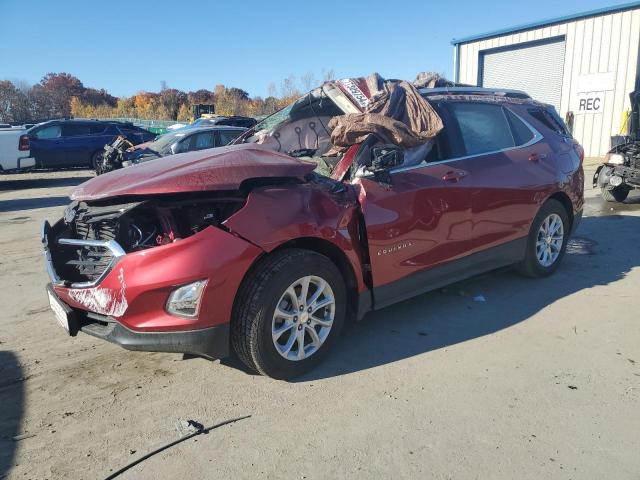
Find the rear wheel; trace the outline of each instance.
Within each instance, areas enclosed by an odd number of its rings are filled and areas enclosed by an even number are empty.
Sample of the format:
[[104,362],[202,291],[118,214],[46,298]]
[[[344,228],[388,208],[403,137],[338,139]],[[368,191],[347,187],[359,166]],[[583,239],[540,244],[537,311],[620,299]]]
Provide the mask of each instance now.
[[624,202],[628,195],[630,191],[630,189],[624,186],[617,186],[612,189],[608,189],[604,187],[601,190],[602,196],[605,201],[610,202]]
[[232,331],[232,342],[234,350],[242,362],[251,369],[273,378],[288,379],[301,375],[316,366],[328,352],[342,328],[346,309],[346,294],[344,282],[339,270],[328,258],[314,252],[298,249],[287,249],[266,258],[246,280],[239,293],[234,312],[234,325]]
[[533,222],[528,239],[525,259],[517,267],[518,271],[528,277],[541,277],[548,276],[556,270],[565,252],[570,230],[570,224],[568,214],[564,206],[558,200],[550,199],[541,207]]

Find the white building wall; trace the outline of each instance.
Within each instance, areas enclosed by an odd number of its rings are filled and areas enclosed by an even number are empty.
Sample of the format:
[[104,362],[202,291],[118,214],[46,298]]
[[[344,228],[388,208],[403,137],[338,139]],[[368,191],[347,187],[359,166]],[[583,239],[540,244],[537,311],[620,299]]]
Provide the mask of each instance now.
[[[560,114],[564,119],[569,110],[576,112],[575,107],[579,94],[587,94],[586,86],[590,80],[595,80],[603,93],[604,105],[600,113],[575,114],[574,136],[583,146],[588,157],[602,156],[609,150],[610,136],[620,134],[623,112],[630,108],[629,94],[635,89],[640,33],[640,8],[632,10],[604,14],[491,38],[460,44],[458,66],[460,83],[477,85],[482,52],[494,48],[521,44],[535,40],[564,36],[566,43]],[[587,77],[596,74],[605,74]]]

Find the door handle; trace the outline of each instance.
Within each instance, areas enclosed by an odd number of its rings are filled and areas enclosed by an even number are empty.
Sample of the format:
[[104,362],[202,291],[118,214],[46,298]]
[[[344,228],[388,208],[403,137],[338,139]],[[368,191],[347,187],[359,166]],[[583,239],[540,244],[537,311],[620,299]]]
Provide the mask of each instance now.
[[529,157],[529,161],[536,162],[540,161],[541,160],[545,160],[547,157],[547,155],[545,154],[532,153]]
[[461,179],[467,176],[467,172],[463,171],[449,171],[443,175],[442,179],[445,181],[453,182],[457,182]]

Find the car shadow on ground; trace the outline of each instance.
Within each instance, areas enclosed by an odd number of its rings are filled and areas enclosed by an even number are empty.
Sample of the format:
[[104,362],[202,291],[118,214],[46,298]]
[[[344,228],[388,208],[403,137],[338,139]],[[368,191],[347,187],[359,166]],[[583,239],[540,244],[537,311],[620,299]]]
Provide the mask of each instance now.
[[74,186],[76,186],[95,177],[91,175],[85,176],[74,176],[62,177],[40,178],[32,178],[28,177],[22,178],[17,178],[13,175],[11,180],[5,180],[0,175],[0,191],[23,190],[37,188],[48,188]]
[[0,479],[5,477],[13,466],[19,439],[21,424],[24,413],[25,396],[23,372],[15,354],[7,351],[0,351],[0,407],[0,452]]
[[57,196],[53,197],[45,197],[20,199],[0,200],[0,212],[16,212],[35,209],[62,206],[67,205],[70,201],[69,197],[65,196]]
[[[555,274],[545,279],[530,279],[522,277],[511,271],[497,271],[455,284],[441,290],[425,294],[370,314],[357,324],[348,326],[330,354],[318,368],[294,381],[298,382],[314,380],[342,375],[373,368],[494,333],[529,319],[542,309],[567,296],[596,286],[609,284],[622,279],[633,268],[640,265],[640,250],[636,244],[628,245],[630,238],[637,241],[640,230],[640,217],[614,216],[585,218],[576,235],[570,242],[562,264]],[[612,236],[611,231],[618,231],[618,235]]]

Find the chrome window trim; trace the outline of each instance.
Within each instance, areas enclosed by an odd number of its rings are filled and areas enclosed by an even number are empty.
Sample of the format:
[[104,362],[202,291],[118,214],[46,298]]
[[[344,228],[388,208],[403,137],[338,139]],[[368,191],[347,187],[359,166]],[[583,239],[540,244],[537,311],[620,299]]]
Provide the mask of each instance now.
[[391,175],[397,172],[403,172],[413,170],[419,168],[423,168],[435,165],[443,164],[461,160],[471,159],[477,157],[491,155],[510,151],[529,147],[541,141],[544,137],[528,122],[510,109],[510,112],[526,125],[534,135],[532,139],[524,144],[503,149],[458,157],[424,164],[422,163],[417,165],[406,167],[402,167],[388,171]]
[[[86,247],[95,247],[107,249],[113,254],[113,258],[109,264],[96,280],[88,282],[75,282],[70,284],[70,288],[89,288],[97,285],[111,272],[113,268],[126,253],[120,245],[114,240],[105,241],[62,238],[58,240],[58,244]],[[48,234],[51,227],[48,221],[45,221],[42,226],[41,234],[41,238],[44,248],[44,254],[47,271],[53,284],[58,285],[65,285],[65,281],[59,278],[54,269],[49,248],[49,243]]]

